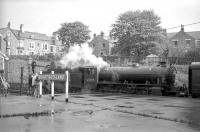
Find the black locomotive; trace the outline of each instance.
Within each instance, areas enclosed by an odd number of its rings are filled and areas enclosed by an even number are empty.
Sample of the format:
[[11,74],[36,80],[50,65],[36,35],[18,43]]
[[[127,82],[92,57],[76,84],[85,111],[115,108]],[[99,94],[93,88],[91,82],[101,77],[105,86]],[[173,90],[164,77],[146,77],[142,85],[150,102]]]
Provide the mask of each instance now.
[[108,87],[113,90],[127,91],[132,92],[136,92],[136,90],[145,90],[148,92],[150,92],[152,88],[159,88],[161,89],[163,94],[168,91],[173,87],[175,80],[175,76],[174,71],[173,69],[161,66],[143,66],[139,67],[111,67],[104,69],[102,69],[99,73],[99,80],[97,85],[98,89],[102,89],[104,87]]
[[[72,70],[72,69],[58,69],[60,68],[53,69],[49,69],[42,73],[49,73],[53,70],[55,73],[63,73],[67,70],[69,71],[70,75],[70,89],[69,87],[70,92],[78,92],[82,91],[86,92],[95,91],[119,92],[136,93],[139,91],[147,91],[149,94],[151,91],[151,89],[155,88],[160,89],[163,95],[170,91],[174,84],[175,80],[175,76],[173,68],[164,66],[162,65],[158,65],[160,66],[144,66],[136,67],[138,66],[130,67],[106,67],[101,69],[97,69],[97,68],[92,66],[82,67],[77,68]],[[58,81],[56,82],[55,83],[55,90],[58,92],[64,92],[64,82],[60,82]]]

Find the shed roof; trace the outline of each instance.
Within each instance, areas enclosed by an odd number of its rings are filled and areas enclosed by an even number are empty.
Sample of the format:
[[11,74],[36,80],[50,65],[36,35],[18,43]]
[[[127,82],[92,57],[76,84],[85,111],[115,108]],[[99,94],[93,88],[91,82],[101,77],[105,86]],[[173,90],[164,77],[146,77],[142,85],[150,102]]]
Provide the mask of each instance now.
[[147,56],[145,57],[158,57],[158,56],[154,54],[151,54]]

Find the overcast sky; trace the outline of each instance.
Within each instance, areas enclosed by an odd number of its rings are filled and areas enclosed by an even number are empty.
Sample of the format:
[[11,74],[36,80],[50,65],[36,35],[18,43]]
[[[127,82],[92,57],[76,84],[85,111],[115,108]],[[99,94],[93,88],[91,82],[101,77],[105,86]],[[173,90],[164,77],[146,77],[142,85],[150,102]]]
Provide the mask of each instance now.
[[[27,31],[37,32],[44,33],[50,35],[59,28],[61,23],[68,22],[80,21],[89,26],[89,29],[92,31],[91,34],[95,33],[99,34],[102,30],[108,36],[111,24],[115,23],[119,14],[123,13],[130,10],[132,11],[139,10],[149,9],[153,9],[156,14],[161,17],[162,27],[167,28],[178,26],[182,24],[188,24],[196,22],[200,22],[200,0],[0,0],[0,27],[5,27],[10,20],[11,24],[11,27],[15,29],[19,29],[20,24],[24,24],[24,30]],[[185,27],[185,31],[200,31],[200,24]],[[178,28],[174,30],[168,30],[168,32],[172,32],[181,30]]]

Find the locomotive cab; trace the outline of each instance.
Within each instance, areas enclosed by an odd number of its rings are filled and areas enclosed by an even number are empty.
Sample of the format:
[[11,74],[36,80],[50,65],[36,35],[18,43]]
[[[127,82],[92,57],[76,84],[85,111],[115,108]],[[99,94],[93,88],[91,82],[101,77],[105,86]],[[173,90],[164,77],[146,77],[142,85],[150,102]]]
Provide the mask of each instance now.
[[83,87],[82,92],[89,91],[90,91],[96,88],[97,84],[97,68],[92,66],[88,66],[86,67],[82,67],[80,68],[82,72],[83,78]]

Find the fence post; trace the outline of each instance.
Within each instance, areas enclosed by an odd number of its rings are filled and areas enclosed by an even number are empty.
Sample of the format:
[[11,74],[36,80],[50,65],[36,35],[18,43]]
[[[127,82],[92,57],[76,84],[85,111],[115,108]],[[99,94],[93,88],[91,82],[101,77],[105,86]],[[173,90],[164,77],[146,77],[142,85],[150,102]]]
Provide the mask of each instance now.
[[24,67],[21,67],[21,79],[20,77],[21,81],[20,92],[20,97],[22,93],[23,80],[23,77]]
[[[54,81],[52,81],[51,84],[51,98],[53,101],[54,97]],[[51,71],[51,74],[54,74],[54,71]]]
[[[42,97],[42,80],[40,80],[39,85],[39,97]],[[40,71],[39,74],[42,75],[42,71]]]
[[65,101],[68,102],[68,98],[69,86],[69,72],[67,71],[64,73],[66,74],[66,78],[65,87],[66,97]]

